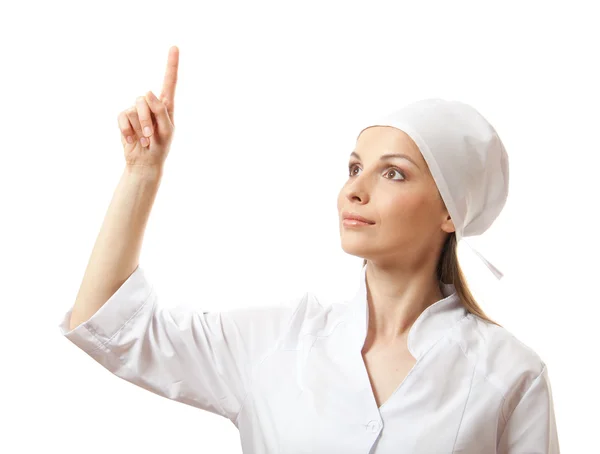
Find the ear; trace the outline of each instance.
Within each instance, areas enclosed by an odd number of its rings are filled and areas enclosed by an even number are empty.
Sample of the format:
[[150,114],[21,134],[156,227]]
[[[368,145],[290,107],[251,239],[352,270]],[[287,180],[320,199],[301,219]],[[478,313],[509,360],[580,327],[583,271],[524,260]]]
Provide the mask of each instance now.
[[455,227],[450,215],[447,215],[446,219],[443,222],[441,227],[444,232],[451,233],[456,231]]

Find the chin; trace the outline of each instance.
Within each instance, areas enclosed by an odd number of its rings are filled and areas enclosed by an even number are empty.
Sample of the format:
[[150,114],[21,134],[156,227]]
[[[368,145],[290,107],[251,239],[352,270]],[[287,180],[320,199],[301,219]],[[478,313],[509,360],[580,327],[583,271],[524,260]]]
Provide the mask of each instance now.
[[364,242],[360,241],[349,241],[342,238],[341,243],[341,247],[344,252],[350,255],[356,256],[362,258],[368,255],[366,246],[364,248]]

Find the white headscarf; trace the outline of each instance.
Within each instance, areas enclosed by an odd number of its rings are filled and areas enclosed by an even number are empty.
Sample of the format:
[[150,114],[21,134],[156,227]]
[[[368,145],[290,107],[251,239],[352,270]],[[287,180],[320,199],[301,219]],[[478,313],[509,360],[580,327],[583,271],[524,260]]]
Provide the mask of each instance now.
[[[380,118],[362,129],[361,132],[372,126],[391,126],[401,130],[411,137],[424,157],[456,229],[457,243],[466,237],[479,235],[485,232],[499,215],[504,206],[508,195],[509,179],[509,166],[507,153],[497,133],[487,120],[471,106],[461,102],[432,98],[411,103],[399,110]],[[498,279],[504,277],[502,273],[471,245],[467,242],[470,247]]]

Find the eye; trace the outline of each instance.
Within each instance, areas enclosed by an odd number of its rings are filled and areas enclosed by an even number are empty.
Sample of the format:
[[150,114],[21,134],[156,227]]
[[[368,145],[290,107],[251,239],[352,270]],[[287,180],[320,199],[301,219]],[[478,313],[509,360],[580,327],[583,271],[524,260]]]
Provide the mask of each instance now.
[[[390,173],[394,173],[401,176],[402,177],[401,179],[397,179],[391,178],[392,180],[399,181],[405,180],[406,178],[405,174],[399,168],[392,166],[387,168],[386,169],[386,174],[389,175]],[[354,169],[356,165],[355,163],[351,163],[349,166],[349,177],[351,177],[356,176],[352,173]]]
[[[404,174],[397,168],[393,167],[390,167],[387,173],[388,175],[391,171],[392,172],[401,176],[403,181],[405,178]],[[394,180],[394,178],[391,179]]]

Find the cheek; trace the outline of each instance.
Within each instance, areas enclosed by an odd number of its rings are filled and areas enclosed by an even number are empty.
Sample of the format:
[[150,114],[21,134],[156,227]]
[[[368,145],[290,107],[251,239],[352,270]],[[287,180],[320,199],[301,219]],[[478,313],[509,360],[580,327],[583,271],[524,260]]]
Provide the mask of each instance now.
[[381,209],[390,219],[396,219],[403,220],[407,218],[414,220],[421,218],[429,211],[430,200],[421,193],[415,192],[404,192],[406,193],[399,194],[382,202]]
[[337,204],[338,212],[344,208],[348,208],[349,204],[348,195],[347,183],[345,183],[340,189],[337,195]]
[[342,199],[343,195],[341,190],[338,194],[337,199],[337,205],[338,213],[341,209],[342,205]]
[[430,198],[420,193],[407,193],[395,196],[393,199],[386,200],[383,206],[379,206],[378,212],[380,213],[382,221],[382,227],[393,232],[402,231],[406,234],[422,235],[434,225],[435,214],[434,213],[434,207]]

